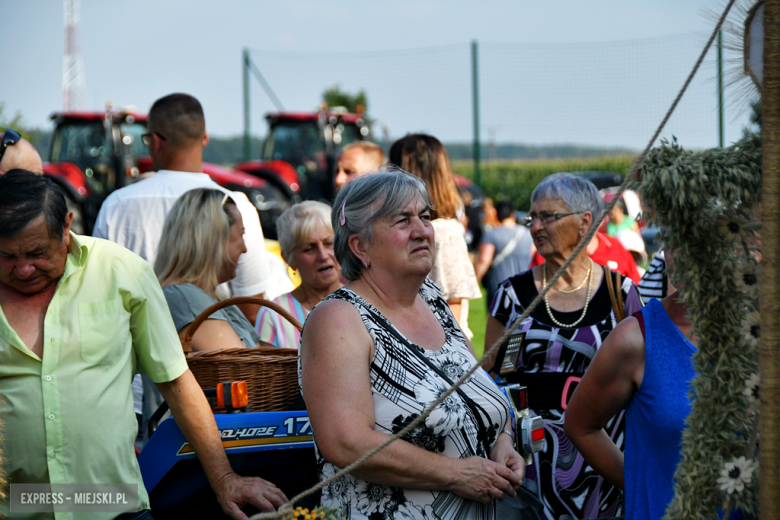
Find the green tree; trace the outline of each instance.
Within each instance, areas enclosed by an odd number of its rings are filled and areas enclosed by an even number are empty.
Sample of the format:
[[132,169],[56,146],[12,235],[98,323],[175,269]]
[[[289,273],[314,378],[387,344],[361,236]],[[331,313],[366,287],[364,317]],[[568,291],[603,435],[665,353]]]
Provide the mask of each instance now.
[[4,132],[7,128],[11,128],[16,131],[25,139],[29,141],[32,141],[31,137],[33,137],[35,129],[28,127],[22,116],[20,111],[18,111],[9,119],[5,112],[5,103],[0,102],[0,131]]
[[25,139],[36,146],[44,157],[44,152],[48,147],[50,140],[51,133],[29,125],[24,119],[20,111],[18,111],[12,116],[7,116],[5,112],[5,104],[0,101],[0,132],[4,132],[6,129],[10,128],[16,131]]
[[351,94],[342,90],[340,84],[337,84],[325,90],[322,95],[323,100],[329,107],[344,106],[350,113],[367,112],[367,97],[365,91],[361,90],[355,94]]

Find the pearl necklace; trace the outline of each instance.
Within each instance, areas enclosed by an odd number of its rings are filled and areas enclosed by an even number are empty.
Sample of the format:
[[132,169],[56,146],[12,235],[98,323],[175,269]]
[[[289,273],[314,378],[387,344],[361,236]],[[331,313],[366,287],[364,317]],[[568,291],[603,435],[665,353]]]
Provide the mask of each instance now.
[[[574,328],[583,320],[587,313],[592,290],[592,282],[593,262],[591,258],[591,264],[587,278],[588,282],[588,288],[586,300],[582,314],[578,320],[571,324],[564,324],[556,320],[550,307],[548,296],[546,293],[544,297],[544,300],[548,315],[553,323],[555,325],[560,328]],[[546,262],[543,266],[543,287],[547,287]]]
[[582,282],[577,288],[569,290],[564,290],[556,288],[557,291],[561,293],[568,294],[572,294],[576,292],[582,288],[584,286],[588,279],[592,271],[593,265],[593,264],[592,260],[588,271]]

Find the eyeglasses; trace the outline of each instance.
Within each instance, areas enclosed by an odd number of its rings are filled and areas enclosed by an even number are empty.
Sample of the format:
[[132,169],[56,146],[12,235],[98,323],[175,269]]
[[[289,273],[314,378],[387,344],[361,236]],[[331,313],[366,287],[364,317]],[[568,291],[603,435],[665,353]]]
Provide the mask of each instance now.
[[567,216],[579,214],[583,213],[583,211],[578,212],[564,213],[542,213],[538,215],[532,214],[525,216],[524,221],[524,225],[527,227],[531,227],[538,218],[544,224],[550,223]]
[[10,145],[16,144],[21,138],[20,134],[12,129],[8,128],[5,132],[3,137],[2,144],[0,148],[0,161],[2,161],[6,148]]
[[144,145],[149,146],[151,142],[151,137],[153,134],[155,135],[163,141],[167,141],[167,139],[162,135],[157,132],[150,132],[141,135],[141,139]]

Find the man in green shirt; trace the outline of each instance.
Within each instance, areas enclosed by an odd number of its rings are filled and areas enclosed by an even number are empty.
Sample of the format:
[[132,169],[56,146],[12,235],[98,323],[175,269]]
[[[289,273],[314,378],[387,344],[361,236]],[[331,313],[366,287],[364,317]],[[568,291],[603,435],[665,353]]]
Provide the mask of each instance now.
[[[0,381],[0,415],[4,422],[2,449],[9,483],[45,483],[60,484],[115,483],[138,484],[138,510],[150,509],[132,444],[137,429],[130,383],[135,372],[145,372],[157,384],[184,435],[196,451],[223,510],[235,518],[247,518],[239,508],[249,503],[263,510],[273,510],[288,500],[276,486],[259,478],[244,478],[235,474],[228,463],[210,407],[187,365],[160,286],[150,266],[141,258],[114,243],[70,233],[72,213],[67,211],[63,194],[52,181],[25,170],[13,170],[0,177]],[[71,518],[71,513],[53,513],[48,518]],[[9,514],[7,502],[0,504],[0,516]],[[103,513],[89,518],[113,518],[118,513]]]

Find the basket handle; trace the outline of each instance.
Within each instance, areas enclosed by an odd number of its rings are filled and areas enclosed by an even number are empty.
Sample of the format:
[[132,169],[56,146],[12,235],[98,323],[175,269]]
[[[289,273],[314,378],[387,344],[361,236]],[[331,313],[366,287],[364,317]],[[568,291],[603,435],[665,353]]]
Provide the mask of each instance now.
[[294,316],[281,306],[275,303],[257,296],[248,296],[244,297],[233,297],[218,302],[207,308],[191,323],[189,328],[182,341],[182,347],[185,353],[192,352],[192,338],[199,327],[206,320],[215,312],[228,306],[246,303],[257,304],[261,306],[267,307],[279,314],[292,324],[299,332],[302,331],[302,325]]

